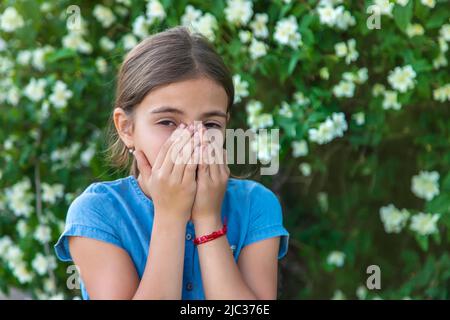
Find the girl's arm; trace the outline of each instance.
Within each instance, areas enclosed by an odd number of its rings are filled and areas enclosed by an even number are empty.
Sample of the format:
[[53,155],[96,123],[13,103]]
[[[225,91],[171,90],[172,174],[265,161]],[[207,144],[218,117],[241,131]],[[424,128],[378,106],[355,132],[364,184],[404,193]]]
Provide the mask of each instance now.
[[[182,291],[182,281],[184,262],[185,238],[186,225],[190,217],[196,190],[195,174],[197,159],[199,155],[197,147],[192,151],[193,139],[193,126],[189,130],[181,131],[180,135],[174,133],[162,146],[152,168],[144,153],[138,150],[134,153],[137,161],[140,173],[144,182],[145,191],[150,191],[155,207],[153,226],[146,266],[140,282],[135,267],[128,254],[123,249],[108,243],[87,238],[77,237],[70,238],[69,244],[72,257],[80,270],[80,274],[91,299],[181,299]],[[174,163],[172,155],[186,155],[186,150],[191,150],[191,159],[187,162]],[[183,124],[179,129],[184,129]]]
[[70,250],[74,261],[78,267],[82,278],[91,299],[181,299],[184,255],[185,230],[186,226],[184,223],[178,223],[155,218],[147,261],[143,276],[140,282],[134,265],[127,252],[116,246],[105,242],[83,237],[69,237]]
[[[211,300],[221,299],[244,300],[259,299],[268,300],[277,298],[277,272],[278,262],[277,257],[279,246],[279,237],[275,237],[256,242],[244,247],[239,256],[238,265],[234,260],[227,237],[223,236],[211,241],[198,246],[199,258],[201,269],[203,285],[206,299]],[[198,222],[195,226],[196,234],[208,234],[221,228],[222,224],[218,220],[209,222],[205,221]]]

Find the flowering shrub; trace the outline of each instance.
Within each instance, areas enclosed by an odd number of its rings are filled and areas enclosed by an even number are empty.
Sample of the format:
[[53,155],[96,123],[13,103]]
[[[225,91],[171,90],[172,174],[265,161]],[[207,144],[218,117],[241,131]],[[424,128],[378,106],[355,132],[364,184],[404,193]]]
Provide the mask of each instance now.
[[[104,128],[111,113],[115,74],[124,54],[145,37],[171,26],[184,25],[205,35],[215,46],[233,72],[236,95],[230,128],[247,127],[253,129],[280,129],[279,143],[260,138],[258,158],[266,160],[279,155],[281,165],[277,175],[258,177],[279,195],[284,208],[285,224],[291,233],[290,252],[281,262],[281,298],[449,298],[450,268],[449,246],[450,242],[450,76],[447,59],[450,36],[450,8],[447,0],[348,1],[338,0],[305,1],[275,0],[157,1],[107,0],[99,2],[49,1],[23,1],[2,1],[0,8],[0,101],[1,105],[0,214],[0,289],[6,292],[12,287],[18,287],[31,293],[34,298],[71,298],[80,295],[78,290],[69,290],[67,264],[56,262],[52,247],[63,228],[68,204],[94,180],[110,180],[124,175],[109,170],[104,159]],[[367,267],[377,265],[381,273],[381,287],[372,291],[367,285]]]

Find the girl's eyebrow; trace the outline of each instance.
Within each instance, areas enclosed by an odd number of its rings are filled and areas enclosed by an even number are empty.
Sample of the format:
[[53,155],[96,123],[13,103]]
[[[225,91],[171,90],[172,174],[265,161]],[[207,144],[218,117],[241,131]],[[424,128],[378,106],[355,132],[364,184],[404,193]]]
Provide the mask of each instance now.
[[[183,111],[174,107],[170,106],[163,106],[159,107],[149,111],[149,113],[155,114],[162,113],[175,113],[183,115],[184,113]],[[202,118],[210,117],[213,116],[217,116],[227,118],[227,114],[219,110],[215,110],[213,111],[209,111],[202,114]]]

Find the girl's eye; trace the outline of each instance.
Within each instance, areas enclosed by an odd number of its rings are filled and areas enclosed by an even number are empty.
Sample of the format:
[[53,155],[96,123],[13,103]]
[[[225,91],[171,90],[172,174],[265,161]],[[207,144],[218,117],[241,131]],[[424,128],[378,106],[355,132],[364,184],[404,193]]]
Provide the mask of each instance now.
[[177,126],[175,122],[170,120],[162,120],[164,121],[160,121],[158,124],[166,126],[170,126],[172,125],[176,127]]
[[220,130],[221,126],[221,125],[216,123],[207,123],[206,122],[205,127],[210,128],[219,128]]

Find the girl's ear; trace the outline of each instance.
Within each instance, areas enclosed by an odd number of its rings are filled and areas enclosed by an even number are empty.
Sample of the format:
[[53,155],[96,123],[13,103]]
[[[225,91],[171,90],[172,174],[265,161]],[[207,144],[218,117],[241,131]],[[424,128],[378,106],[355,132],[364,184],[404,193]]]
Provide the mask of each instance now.
[[114,110],[113,117],[115,126],[118,133],[121,139],[128,148],[129,148],[134,146],[133,131],[133,125],[132,120],[125,112],[122,108],[115,108]]

